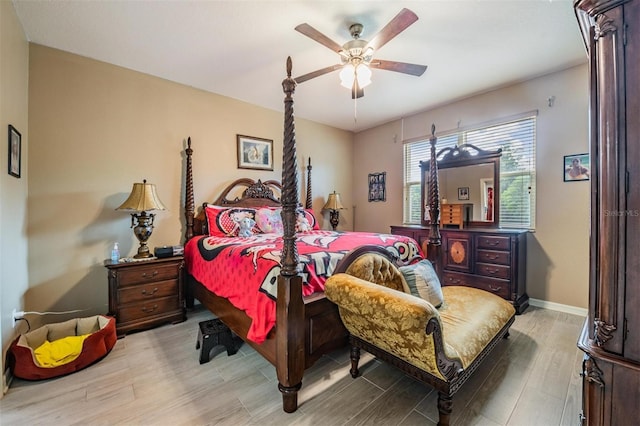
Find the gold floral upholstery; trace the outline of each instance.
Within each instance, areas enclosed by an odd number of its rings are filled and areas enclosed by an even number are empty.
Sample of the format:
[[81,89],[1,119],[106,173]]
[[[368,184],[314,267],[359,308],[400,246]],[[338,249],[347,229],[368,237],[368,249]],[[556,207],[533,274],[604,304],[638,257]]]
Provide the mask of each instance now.
[[408,293],[410,292],[409,287],[404,278],[403,274],[387,259],[380,255],[371,253],[372,254],[365,254],[359,257],[347,268],[346,273],[350,275],[355,276],[364,280],[396,290]]
[[438,368],[434,334],[426,334],[427,323],[433,318],[437,322],[437,327],[442,330],[444,351],[447,358],[460,361],[465,369],[516,314],[510,303],[488,292],[472,288],[452,286],[443,287],[444,304],[439,310],[427,301],[411,295],[402,275],[394,265],[379,255],[371,254],[359,258],[347,272],[330,277],[325,284],[325,293],[329,299],[338,305],[341,318],[345,326],[350,333],[404,360],[441,380],[448,380]]

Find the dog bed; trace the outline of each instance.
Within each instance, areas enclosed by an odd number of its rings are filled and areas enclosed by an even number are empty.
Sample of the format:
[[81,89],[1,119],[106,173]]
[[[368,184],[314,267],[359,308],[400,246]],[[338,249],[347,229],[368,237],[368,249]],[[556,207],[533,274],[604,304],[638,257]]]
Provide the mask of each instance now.
[[12,368],[14,376],[28,380],[42,380],[69,374],[80,370],[100,360],[110,352],[117,340],[115,318],[101,315],[90,317],[78,318],[59,323],[45,325],[28,333],[21,335],[12,342],[9,352],[10,356],[9,363]]

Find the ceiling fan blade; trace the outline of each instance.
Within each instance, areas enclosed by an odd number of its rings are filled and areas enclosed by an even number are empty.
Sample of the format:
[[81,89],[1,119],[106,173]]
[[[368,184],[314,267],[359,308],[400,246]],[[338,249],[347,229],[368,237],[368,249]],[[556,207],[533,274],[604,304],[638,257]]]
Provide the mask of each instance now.
[[375,59],[370,62],[370,67],[380,69],[398,72],[412,75],[417,76],[421,76],[426,70],[428,66],[415,64],[383,60]]
[[306,22],[295,27],[295,30],[305,35],[319,43],[338,53],[342,52],[342,46],[337,43],[308,24]]
[[418,20],[418,16],[409,9],[404,8],[368,43],[367,47],[371,47],[376,51],[412,24]]
[[321,69],[317,70],[307,74],[294,78],[295,82],[299,84],[316,77],[329,73],[342,68],[344,66],[341,64],[337,64]]

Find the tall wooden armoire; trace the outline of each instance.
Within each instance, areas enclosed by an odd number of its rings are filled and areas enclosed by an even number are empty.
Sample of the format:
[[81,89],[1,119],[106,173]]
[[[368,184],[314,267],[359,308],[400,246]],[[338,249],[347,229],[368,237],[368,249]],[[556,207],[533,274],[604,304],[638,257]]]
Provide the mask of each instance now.
[[589,425],[617,425],[636,424],[640,419],[640,0],[576,0],[574,6],[588,52],[590,67],[591,222],[590,251],[589,312],[578,346],[585,352],[583,366],[583,395],[582,422]]

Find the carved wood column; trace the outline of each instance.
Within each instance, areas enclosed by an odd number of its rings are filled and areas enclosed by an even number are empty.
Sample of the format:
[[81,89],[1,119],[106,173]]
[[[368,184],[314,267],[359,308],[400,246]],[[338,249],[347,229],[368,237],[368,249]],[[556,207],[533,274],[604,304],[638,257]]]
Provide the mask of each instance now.
[[302,298],[302,278],[299,274],[295,227],[298,198],[298,189],[296,167],[297,162],[293,105],[293,94],[297,83],[291,77],[292,64],[290,56],[287,60],[287,77],[282,84],[285,95],[283,167],[282,178],[282,212],[284,229],[281,273],[278,278],[276,328],[276,362],[278,380],[283,399],[283,408],[285,412],[294,412],[297,408],[297,394],[301,387],[304,370],[304,306]]

